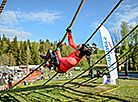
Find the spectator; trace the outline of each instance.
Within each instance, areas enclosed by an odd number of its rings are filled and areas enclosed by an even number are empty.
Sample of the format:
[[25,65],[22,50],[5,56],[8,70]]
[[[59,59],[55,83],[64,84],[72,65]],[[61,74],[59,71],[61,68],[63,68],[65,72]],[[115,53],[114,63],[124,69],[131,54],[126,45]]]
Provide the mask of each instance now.
[[27,86],[27,83],[25,79],[24,84],[24,86]]
[[30,85],[33,85],[33,80],[31,80],[30,83]]
[[8,84],[10,89],[12,86],[12,82],[13,78],[11,74],[8,74]]
[[71,79],[73,75],[72,71],[71,70],[69,74],[70,76]]
[[101,72],[100,71],[97,67],[97,71],[96,69],[97,73],[97,77],[100,77]]
[[58,73],[56,76],[57,80],[59,77]]
[[110,82],[107,76],[107,72],[106,74],[105,72],[102,78],[102,84],[109,84]]
[[68,79],[68,73],[66,73],[66,79]]

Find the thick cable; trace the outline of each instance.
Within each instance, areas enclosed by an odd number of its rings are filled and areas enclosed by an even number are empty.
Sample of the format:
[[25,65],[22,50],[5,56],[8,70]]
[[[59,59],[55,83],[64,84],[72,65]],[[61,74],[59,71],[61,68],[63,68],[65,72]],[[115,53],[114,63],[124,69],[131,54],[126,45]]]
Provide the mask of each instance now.
[[[74,78],[67,82],[61,85],[60,87],[65,87],[63,86],[71,82],[76,79],[87,71],[98,63],[106,56],[114,49],[123,41],[125,40],[123,39],[126,39],[138,26],[137,24],[131,31],[122,38],[122,40],[117,43],[119,44],[117,44],[106,54],[100,58],[100,59],[87,69],[78,75]],[[57,89],[60,88],[58,87],[51,90]],[[49,91],[51,91],[50,89]]]
[[[135,54],[134,52],[130,57],[126,58],[123,62],[118,65],[120,66],[121,65],[129,59],[133,57],[134,55],[138,53],[138,49]],[[115,69],[117,68],[113,68],[113,69],[106,73],[109,73]]]
[[91,66],[83,72],[79,74],[79,75],[67,82],[62,85],[63,86],[67,84],[68,83],[69,83],[77,78],[83,74],[87,71],[94,66],[99,62],[107,55],[114,49],[123,41],[124,41],[124,39],[130,35],[138,26],[137,24],[136,27],[135,27],[125,36],[123,38],[119,43],[115,46],[106,54],[102,57],[96,62]]
[[[23,80],[26,78],[35,71],[39,68],[44,64],[47,62],[45,60],[44,63],[43,62],[40,66],[30,73],[25,77],[18,82],[13,86],[4,92],[0,95],[1,96],[6,93],[11,89],[21,82]],[[79,4],[79,8],[78,8],[76,13],[69,27],[70,29],[72,27],[73,23],[74,23],[77,16],[85,0],[82,0],[80,6]],[[3,0],[2,6],[1,6],[3,10],[4,5],[3,7],[3,3],[5,5],[6,2],[4,2],[8,0]],[[67,32],[61,42],[61,44],[64,40],[67,34]],[[50,80],[48,80],[49,83]],[[54,75],[55,76],[57,73]],[[43,84],[45,84],[48,82],[45,83]],[[0,10],[1,10],[1,9],[0,8]]]
[[4,8],[7,1],[8,0],[3,0],[3,1],[0,7],[0,15],[2,13],[3,9]]
[[[128,51],[115,62],[113,64],[106,68],[106,70],[102,71],[103,72],[99,74],[102,74],[106,71],[116,63],[129,53],[131,50],[137,47],[138,43],[136,43],[133,47],[128,50],[130,51]],[[92,78],[91,78],[79,84],[79,86],[93,79],[94,78],[96,78],[94,77]],[[114,67],[116,68],[111,69],[108,73],[112,71],[118,67]]]
[[57,71],[52,77],[40,86],[28,93],[26,94],[28,95],[34,92],[42,87],[54,78],[58,73]]
[[[118,65],[120,66],[129,59],[133,57],[134,57],[134,54],[135,56],[138,52],[138,49],[135,54],[134,52],[130,57],[129,57],[126,59],[121,63]],[[115,69],[118,67],[116,67],[111,70],[106,73],[109,73]],[[89,82],[84,84],[84,85],[92,82],[93,80]]]
[[[76,12],[74,17],[73,18],[71,23],[69,27],[71,29],[79,13],[83,4],[85,0],[82,0]],[[61,45],[65,39],[67,35],[67,31],[60,43]]]
[[[102,74],[111,67],[115,64],[125,56],[133,49],[137,47],[138,43],[137,42],[134,46],[129,49],[129,51],[128,51],[123,55],[115,62],[108,67],[107,66],[106,70],[102,71],[103,72],[99,74]],[[78,87],[87,82],[93,79],[95,80],[99,79],[97,77],[93,77],[91,78],[80,83],[79,82]],[[74,85],[70,87],[77,86],[78,85],[76,85]],[[113,69],[114,71],[114,68]],[[97,79],[94,79],[95,78]]]
[[[81,9],[82,5],[83,5],[85,0],[82,0],[75,14],[69,27],[70,28],[72,28],[73,25]],[[55,75],[46,82],[39,87],[34,90],[33,91],[28,93],[29,94],[42,87],[43,86],[55,77],[58,73],[55,74]],[[61,42],[59,43],[62,44],[66,37],[67,35],[67,31]]]
[[117,8],[121,3],[123,0],[120,0],[117,4],[108,15],[104,20],[98,27],[95,31],[89,38],[85,43],[86,44],[87,44],[89,40],[93,37],[100,28],[107,20]]

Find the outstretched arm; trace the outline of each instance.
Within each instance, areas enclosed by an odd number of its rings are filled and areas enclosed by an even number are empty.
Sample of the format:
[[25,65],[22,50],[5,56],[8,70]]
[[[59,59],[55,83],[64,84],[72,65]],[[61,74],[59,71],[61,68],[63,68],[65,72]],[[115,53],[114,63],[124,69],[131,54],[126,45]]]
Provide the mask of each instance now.
[[68,28],[67,28],[68,40],[70,46],[74,49],[78,46],[74,43],[71,30]]

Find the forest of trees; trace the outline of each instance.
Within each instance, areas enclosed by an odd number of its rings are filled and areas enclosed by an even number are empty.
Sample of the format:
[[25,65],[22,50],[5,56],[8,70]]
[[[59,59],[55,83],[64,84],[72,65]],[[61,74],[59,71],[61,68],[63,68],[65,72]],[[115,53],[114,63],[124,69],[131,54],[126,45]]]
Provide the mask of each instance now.
[[[43,54],[49,50],[50,48],[54,50],[55,50],[57,46],[56,42],[53,43],[48,40],[48,39],[45,41],[40,40],[39,42],[30,42],[29,38],[27,41],[17,41],[17,37],[14,37],[14,39],[12,41],[3,34],[4,35],[0,36],[0,65],[18,66],[21,65],[38,65],[42,63],[43,59],[40,58],[40,53],[44,53]],[[130,48],[136,44],[138,39],[138,29],[136,30],[125,40],[121,44],[117,49],[121,55],[122,55],[127,52]],[[133,27],[132,26],[128,26],[128,24],[124,22],[122,22],[120,35],[118,34],[114,34],[114,43],[116,43],[121,40],[121,38],[125,36]],[[61,48],[61,52],[63,57],[67,55],[71,52],[73,51],[73,49],[65,43],[64,43]],[[97,48],[94,52],[94,61],[92,62],[95,62],[104,55],[104,51]],[[130,60],[131,63],[133,68],[137,69],[138,67],[138,57],[132,57]],[[88,66],[88,64],[86,58],[85,58],[77,65],[80,66]],[[130,52],[128,56],[124,57],[124,58],[122,61],[138,50],[138,47],[137,47],[132,51]],[[106,60],[105,58],[98,63],[100,64],[106,64]],[[138,54],[136,55],[137,56]]]
[[[138,29],[137,29],[132,33],[122,42],[118,48],[116,48],[116,52],[120,53],[120,56],[119,57],[123,55],[130,49],[137,44],[138,44]],[[116,31],[116,33],[114,33],[114,43],[117,43],[126,35],[133,29],[133,26],[128,24],[129,23],[123,22],[122,21],[121,27],[121,31],[119,32]],[[135,53],[135,56],[129,59],[128,62],[129,62],[128,64],[130,65],[127,65],[133,69],[137,69],[138,71],[138,55],[137,50],[138,52],[138,46],[136,46],[127,56],[123,57],[123,59],[119,62],[121,62],[128,58],[134,53]],[[138,24],[137,22],[136,24]]]
[[[42,63],[43,59],[40,58],[40,53],[46,54],[45,53],[50,49],[56,50],[57,44],[56,42],[52,43],[48,41],[50,40],[43,41],[41,40],[38,42],[30,42],[29,38],[27,41],[17,41],[17,37],[14,37],[13,41],[10,41],[8,37],[7,39],[5,35],[4,34],[1,38],[0,36],[0,65],[16,66],[23,65],[38,65]],[[74,49],[73,49],[65,43],[64,43],[61,48],[61,52],[63,57],[67,56],[70,52],[74,51]],[[104,51],[97,48],[94,53],[94,62],[102,56],[104,55]],[[87,60],[85,58],[77,65],[80,66],[88,66]],[[106,64],[106,59],[105,59],[101,61],[100,60],[100,64]],[[96,54],[97,53],[99,54]]]

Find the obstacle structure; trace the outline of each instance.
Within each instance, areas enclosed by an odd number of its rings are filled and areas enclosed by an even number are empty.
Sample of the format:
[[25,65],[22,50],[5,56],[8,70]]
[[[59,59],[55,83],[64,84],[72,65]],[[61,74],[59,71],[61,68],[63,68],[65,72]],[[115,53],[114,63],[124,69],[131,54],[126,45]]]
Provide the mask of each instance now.
[[[138,25],[136,26],[123,38],[122,39],[119,43],[115,46],[106,54],[102,57],[95,63],[85,70],[80,74],[78,75],[74,78],[67,82],[66,82],[59,87],[63,87],[64,88],[66,84],[68,84],[72,82],[72,81],[76,79],[80,76],[86,72],[91,68],[94,66],[100,61],[108,54],[120,44],[121,44],[121,42],[125,39],[137,28],[138,28]],[[89,40],[93,37],[100,28],[107,20],[113,13],[121,3],[123,0],[120,0],[117,4],[109,14],[103,21],[100,25],[90,37],[85,43],[86,44],[87,44]],[[42,64],[33,71],[27,75],[27,76],[22,79],[13,86],[12,87],[12,88],[7,90],[3,93],[2,92],[1,96],[5,94],[6,93],[21,82],[28,77],[33,73],[36,71],[43,65],[48,61],[46,59]],[[84,0],[82,0],[82,1],[72,21],[69,27],[70,28],[71,28],[81,8],[84,2]],[[32,91],[27,94],[29,94],[40,88],[46,84],[54,78],[58,73],[55,74],[47,81],[39,87]],[[128,52],[122,56],[119,60],[125,56],[126,56],[127,53],[128,53],[137,46],[138,42],[136,45],[131,48]],[[85,82],[80,83],[80,85],[81,85],[91,80],[92,80],[92,78],[90,79],[83,81]],[[64,40],[67,35],[67,33],[66,33],[63,38],[61,42],[60,43],[62,44]],[[56,88],[52,89],[54,90],[60,88],[58,87]],[[107,70],[110,68],[108,67],[106,70]],[[119,88],[120,87],[114,89],[114,90]],[[100,94],[106,93],[104,92]],[[118,60],[114,63],[115,64]],[[114,67],[113,71],[115,69]],[[111,72],[110,70],[109,72]],[[96,95],[98,95],[97,93]]]

